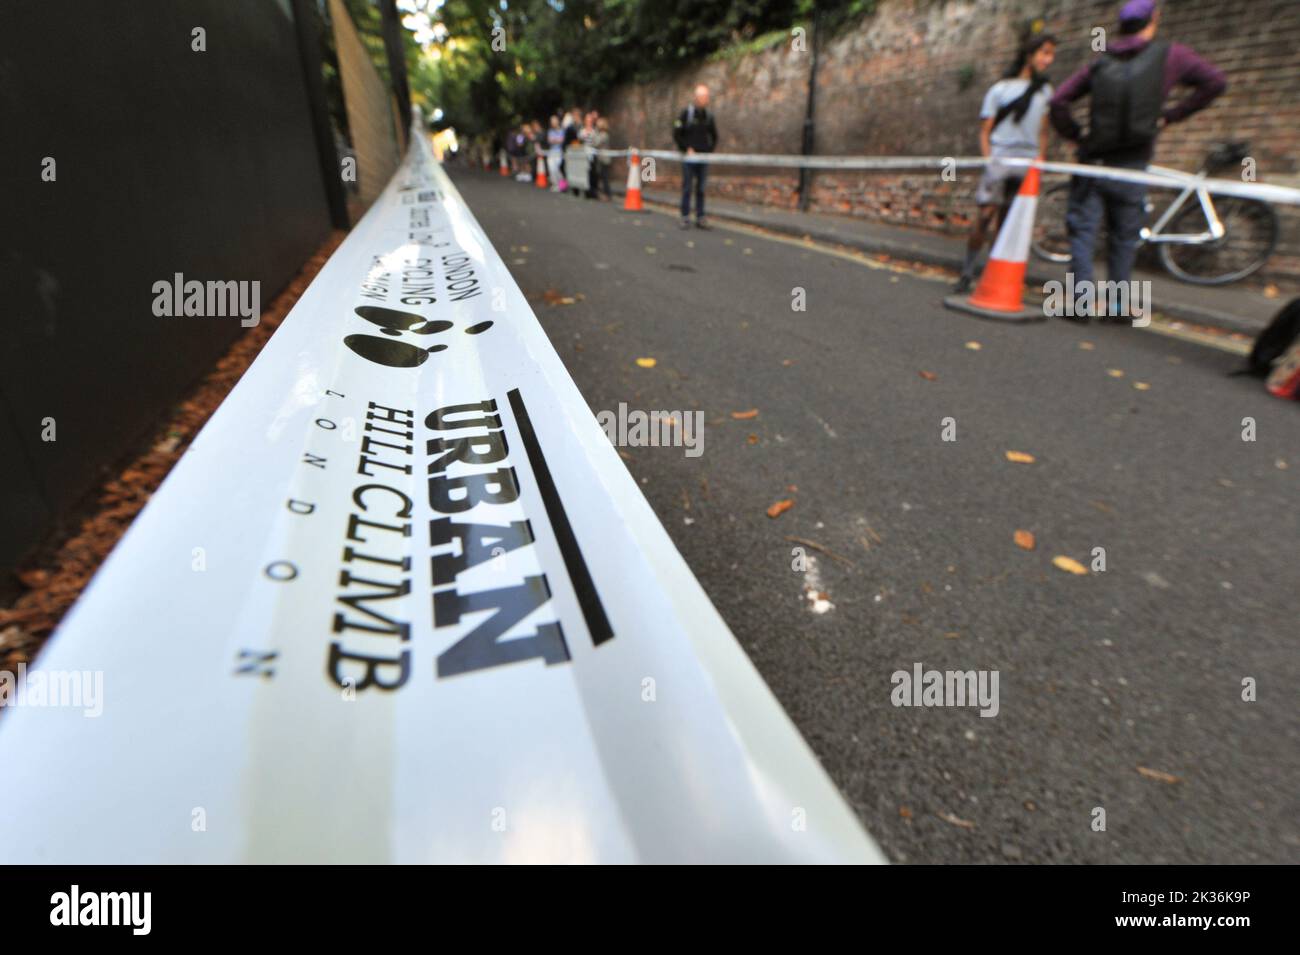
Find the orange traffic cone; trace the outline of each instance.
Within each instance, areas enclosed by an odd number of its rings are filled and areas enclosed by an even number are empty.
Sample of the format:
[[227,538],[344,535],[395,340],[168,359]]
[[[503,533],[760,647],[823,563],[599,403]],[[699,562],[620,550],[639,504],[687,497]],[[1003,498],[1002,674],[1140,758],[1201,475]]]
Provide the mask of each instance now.
[[547,169],[547,162],[545,156],[538,156],[537,159],[538,166],[537,167],[538,171],[535,180],[535,185],[539,188],[543,189],[548,188]]
[[1036,165],[1028,169],[995,241],[990,257],[975,291],[969,298],[953,295],[943,299],[946,307],[983,317],[1014,321],[1041,320],[1045,317],[1041,308],[1026,308],[1023,303],[1023,292],[1040,182],[1040,170]]
[[636,150],[631,150],[628,161],[629,173],[624,206],[624,211],[643,211],[643,206],[641,187],[641,181],[639,157]]
[[510,175],[509,165],[506,152],[502,151],[499,156],[499,174],[504,177]]

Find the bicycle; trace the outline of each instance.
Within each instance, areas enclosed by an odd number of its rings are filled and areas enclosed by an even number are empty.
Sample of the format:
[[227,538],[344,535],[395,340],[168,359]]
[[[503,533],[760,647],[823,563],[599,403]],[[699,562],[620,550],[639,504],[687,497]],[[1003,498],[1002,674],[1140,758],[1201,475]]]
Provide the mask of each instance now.
[[[1149,224],[1140,231],[1139,246],[1149,243],[1156,245],[1162,266],[1173,276],[1188,283],[1203,285],[1226,285],[1240,280],[1260,270],[1276,248],[1280,230],[1277,214],[1268,203],[1234,196],[1213,197],[1205,188],[1192,183],[1184,187],[1153,223],[1155,205],[1148,196],[1145,206]],[[1063,182],[1046,189],[1042,196],[1032,242],[1033,253],[1046,261],[1068,263],[1071,259],[1065,222],[1070,183]],[[1237,167],[1248,154],[1249,144],[1240,141],[1217,144],[1210,149],[1195,179],[1204,180],[1214,171]],[[1153,165],[1147,171],[1173,173],[1177,171]],[[1098,247],[1106,240],[1099,234]]]

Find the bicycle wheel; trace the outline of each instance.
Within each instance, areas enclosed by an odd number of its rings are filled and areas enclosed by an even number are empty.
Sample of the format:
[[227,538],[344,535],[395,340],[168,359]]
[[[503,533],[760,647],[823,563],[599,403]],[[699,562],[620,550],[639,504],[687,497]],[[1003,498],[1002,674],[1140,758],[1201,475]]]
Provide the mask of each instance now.
[[1031,244],[1034,254],[1045,261],[1067,263],[1071,260],[1066,222],[1069,197],[1069,182],[1063,182],[1052,186],[1043,192],[1039,200]]
[[[1166,270],[1180,280],[1199,285],[1221,285],[1239,281],[1260,269],[1272,254],[1278,242],[1279,224],[1276,212],[1267,203],[1231,196],[1214,199],[1215,209],[1226,231],[1222,238],[1203,244],[1160,243],[1160,258]],[[1170,234],[1195,234],[1209,230],[1206,218],[1198,203],[1192,203],[1176,216],[1167,229]]]

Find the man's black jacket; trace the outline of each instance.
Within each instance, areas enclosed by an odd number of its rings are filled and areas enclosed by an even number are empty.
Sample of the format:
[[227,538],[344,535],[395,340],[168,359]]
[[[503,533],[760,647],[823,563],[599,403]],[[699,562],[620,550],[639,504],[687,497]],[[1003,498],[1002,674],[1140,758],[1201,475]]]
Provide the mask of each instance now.
[[673,138],[678,148],[684,152],[690,147],[697,152],[713,152],[716,146],[718,135],[713,115],[707,108],[702,108],[692,104],[682,111],[674,125]]

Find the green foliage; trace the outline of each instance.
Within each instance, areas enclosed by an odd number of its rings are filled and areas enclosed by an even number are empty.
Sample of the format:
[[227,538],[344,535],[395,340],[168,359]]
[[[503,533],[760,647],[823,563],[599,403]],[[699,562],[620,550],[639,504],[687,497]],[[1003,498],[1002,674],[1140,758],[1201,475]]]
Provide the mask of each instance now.
[[737,59],[762,52],[772,47],[789,41],[791,34],[791,29],[780,29],[767,32],[751,40],[731,44],[723,47],[712,54],[708,59],[715,60],[724,60]]
[[733,47],[745,51],[765,48],[778,41],[794,24],[810,22],[816,6],[822,30],[832,31],[873,11],[876,0],[447,0],[432,16],[446,31],[446,37],[427,51],[411,72],[412,92],[445,112],[443,123],[470,135],[496,130],[524,119],[540,118],[572,104],[593,105],[622,81],[648,79]]

